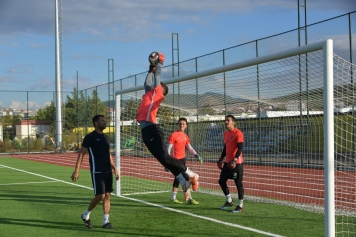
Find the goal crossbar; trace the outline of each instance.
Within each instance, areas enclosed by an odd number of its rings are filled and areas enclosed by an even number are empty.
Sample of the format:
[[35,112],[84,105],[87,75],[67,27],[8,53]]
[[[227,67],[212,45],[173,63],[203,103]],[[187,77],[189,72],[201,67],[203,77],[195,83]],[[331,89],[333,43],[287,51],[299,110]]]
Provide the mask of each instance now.
[[[285,58],[316,51],[326,48],[326,42],[331,40],[327,40],[307,45],[292,49],[283,51],[276,53],[263,56],[247,60],[226,65],[207,70],[186,75],[178,77],[171,78],[166,80],[162,80],[166,84],[170,84],[178,82],[182,82],[188,80],[209,75],[243,68],[272,61]],[[142,85],[138,86],[116,91],[115,94],[117,95],[137,91],[142,89],[145,87]]]

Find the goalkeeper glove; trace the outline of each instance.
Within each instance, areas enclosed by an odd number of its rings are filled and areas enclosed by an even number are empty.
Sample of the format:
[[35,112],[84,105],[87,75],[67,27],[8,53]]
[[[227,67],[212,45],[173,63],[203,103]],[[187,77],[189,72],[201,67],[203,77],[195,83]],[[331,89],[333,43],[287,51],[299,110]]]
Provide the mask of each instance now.
[[222,170],[223,166],[223,159],[225,158],[221,157],[220,157],[217,163],[218,168],[221,170]]
[[155,66],[151,65],[149,67],[149,71],[147,72],[154,72],[155,70]]
[[161,63],[163,65],[165,58],[164,54],[161,52],[159,52],[158,64],[159,63]]
[[164,168],[166,172],[170,172],[170,170],[166,167],[164,167]]
[[229,169],[233,169],[237,166],[236,165],[235,159],[233,160],[227,164],[227,166]]
[[195,158],[197,158],[197,160],[200,164],[201,166],[203,162],[203,158],[201,157],[197,154],[196,153]]

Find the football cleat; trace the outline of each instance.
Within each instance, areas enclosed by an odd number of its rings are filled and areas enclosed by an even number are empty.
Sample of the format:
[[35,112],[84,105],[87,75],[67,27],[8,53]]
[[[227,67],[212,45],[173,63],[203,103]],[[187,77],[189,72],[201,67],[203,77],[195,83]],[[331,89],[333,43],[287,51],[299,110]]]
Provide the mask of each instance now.
[[108,229],[113,229],[113,227],[110,222],[108,222],[102,226],[103,228]]
[[233,207],[234,206],[234,202],[233,201],[229,202],[231,203],[227,202],[221,207],[220,208],[221,210],[225,210],[230,207]]
[[180,200],[175,199],[170,201],[172,202],[170,203],[175,204],[182,204],[183,202],[178,201]]
[[243,208],[238,205],[234,210],[232,210],[233,213],[242,212],[243,210]]
[[92,229],[93,227],[91,223],[91,220],[90,219],[86,220],[85,217],[84,219],[82,214],[81,217],[81,218],[85,225],[86,226],[88,227],[86,228]]
[[191,198],[192,199],[188,199],[187,203],[191,205],[199,205],[199,202]]

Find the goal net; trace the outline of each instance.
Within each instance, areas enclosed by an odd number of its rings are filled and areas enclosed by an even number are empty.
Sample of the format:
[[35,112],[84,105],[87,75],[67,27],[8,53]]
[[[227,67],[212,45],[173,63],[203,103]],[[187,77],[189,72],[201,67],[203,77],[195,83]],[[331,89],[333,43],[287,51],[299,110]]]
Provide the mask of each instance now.
[[[187,133],[193,147],[204,160],[202,166],[187,152],[187,166],[201,177],[198,192],[214,195],[223,195],[218,183],[220,171],[217,167],[216,163],[222,151],[225,115],[232,114],[237,118],[236,126],[243,132],[245,137],[243,154],[245,161],[244,174],[245,200],[272,203],[291,206],[313,212],[325,213],[327,222],[335,227],[336,233],[355,233],[356,197],[355,155],[356,151],[355,142],[356,138],[355,119],[356,102],[355,85],[356,66],[336,55],[332,56],[330,68],[326,69],[324,44],[320,43],[313,46],[306,46],[276,54],[195,73],[185,71],[180,66],[180,77],[163,80],[168,85],[169,91],[161,105],[157,117],[166,139],[177,127],[177,122],[180,117],[185,117],[188,121]],[[118,192],[122,195],[157,192],[169,192],[172,187],[173,175],[166,172],[160,164],[149,152],[142,141],[140,128],[134,119],[144,91],[142,86],[116,92],[116,154],[122,177]],[[232,195],[238,195],[233,181],[229,179],[228,184]],[[331,84],[326,82],[326,78],[331,79]],[[325,76],[330,70],[333,75]]]

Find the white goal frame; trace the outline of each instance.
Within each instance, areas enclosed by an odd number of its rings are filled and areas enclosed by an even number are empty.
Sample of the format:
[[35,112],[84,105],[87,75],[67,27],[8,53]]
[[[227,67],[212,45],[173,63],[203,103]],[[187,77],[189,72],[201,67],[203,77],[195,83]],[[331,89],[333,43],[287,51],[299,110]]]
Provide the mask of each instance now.
[[[323,157],[324,161],[324,187],[325,229],[325,236],[335,236],[335,193],[334,170],[334,129],[333,86],[333,41],[330,39],[322,41],[308,45],[252,59],[223,66],[187,75],[169,79],[164,81],[165,84],[171,84],[209,75],[220,73],[243,68],[268,62],[276,60],[308,53],[320,50],[323,52],[323,79],[324,93],[323,97],[324,111],[324,153]],[[115,108],[116,106],[115,123],[115,148],[116,166],[120,172],[120,129],[122,125],[120,120],[121,112],[120,103],[121,101],[120,94],[132,92],[144,89],[143,85],[126,89],[115,92]],[[121,185],[120,181],[116,181],[116,195],[121,195]]]

